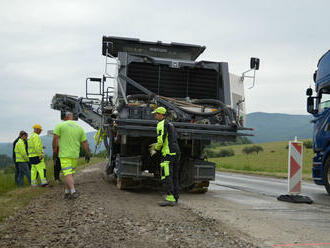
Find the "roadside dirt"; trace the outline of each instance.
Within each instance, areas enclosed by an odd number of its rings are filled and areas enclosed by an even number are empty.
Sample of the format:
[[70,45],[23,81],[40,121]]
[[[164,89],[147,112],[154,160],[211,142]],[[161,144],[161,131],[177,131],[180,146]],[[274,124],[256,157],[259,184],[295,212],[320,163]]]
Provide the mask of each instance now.
[[[116,247],[143,247],[147,248],[178,247],[257,247],[258,241],[251,238],[237,230],[232,229],[220,219],[207,216],[203,210],[196,211],[188,202],[179,204],[174,207],[161,208],[156,204],[162,198],[159,192],[149,190],[129,191],[120,191],[112,184],[105,181],[102,176],[103,164],[95,164],[79,172],[76,178],[76,184],[81,196],[75,200],[63,200],[64,193],[62,186],[57,186],[30,203],[26,208],[20,211],[14,216],[7,218],[0,226],[0,247]],[[189,198],[188,194],[183,198]]]

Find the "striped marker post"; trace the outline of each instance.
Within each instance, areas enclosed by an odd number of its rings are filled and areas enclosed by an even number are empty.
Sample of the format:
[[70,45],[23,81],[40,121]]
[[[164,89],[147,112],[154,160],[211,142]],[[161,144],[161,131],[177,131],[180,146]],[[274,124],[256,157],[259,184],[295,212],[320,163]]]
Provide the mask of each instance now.
[[312,204],[313,200],[309,197],[300,195],[302,188],[302,165],[303,147],[303,143],[297,141],[297,137],[295,137],[295,141],[290,141],[288,149],[289,150],[288,165],[288,193],[290,194],[285,195],[281,195],[276,198],[280,201],[295,203],[303,203]]
[[290,141],[289,144],[289,149],[288,170],[288,193],[291,195],[297,195],[301,193],[302,181],[302,167],[303,143],[297,141],[297,137],[296,136],[295,141]]

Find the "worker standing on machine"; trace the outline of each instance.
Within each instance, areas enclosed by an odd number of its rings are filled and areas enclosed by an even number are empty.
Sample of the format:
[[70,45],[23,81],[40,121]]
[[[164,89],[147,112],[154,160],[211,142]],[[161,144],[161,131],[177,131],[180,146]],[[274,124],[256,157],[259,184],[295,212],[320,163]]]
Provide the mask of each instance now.
[[175,129],[172,123],[168,122],[165,117],[166,113],[166,109],[163,107],[158,107],[152,112],[158,121],[157,128],[157,143],[151,145],[150,151],[155,150],[161,152],[161,161],[160,165],[161,173],[161,180],[165,182],[166,190],[167,191],[165,200],[159,203],[160,206],[174,206],[178,202],[179,196],[179,185],[178,174],[179,170],[178,168],[177,157],[179,152],[179,148],[176,137]]
[[40,179],[42,188],[43,187],[47,187],[49,186],[46,178],[46,165],[44,161],[43,150],[43,145],[40,136],[39,136],[42,131],[42,129],[41,125],[37,124],[36,123],[33,127],[34,131],[29,137],[28,142],[28,148],[29,158],[31,166],[31,185],[33,186],[37,186],[37,174],[38,172]]

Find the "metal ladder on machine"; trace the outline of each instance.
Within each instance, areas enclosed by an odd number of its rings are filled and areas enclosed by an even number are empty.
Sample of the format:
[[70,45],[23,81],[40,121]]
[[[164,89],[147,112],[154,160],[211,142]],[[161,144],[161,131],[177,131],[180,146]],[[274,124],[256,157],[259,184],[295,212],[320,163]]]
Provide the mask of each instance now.
[[[100,106],[101,116],[102,114],[101,122],[101,126],[99,132],[98,141],[97,139],[94,153],[96,153],[102,134],[105,130],[104,129],[105,108],[110,105],[113,106],[117,100],[116,93],[116,84],[118,84],[118,72],[120,64],[119,60],[111,55],[109,51],[113,44],[107,43],[106,50],[105,66],[105,70],[102,78],[86,78],[86,98],[92,100],[100,100],[97,98],[92,98],[90,97],[101,96]],[[93,82],[99,83],[99,93],[88,93],[88,84]],[[107,86],[105,89],[105,83],[107,79],[111,79],[114,82],[112,86]],[[108,144],[112,142],[111,130],[110,133],[108,132],[109,141]],[[112,153],[112,149],[109,148],[109,156],[111,159]],[[114,74],[111,74],[110,70],[113,70]],[[115,62],[109,61],[110,59],[115,60]]]
[[[105,70],[102,78],[97,78],[91,77],[86,79],[86,99],[93,100],[100,100],[101,102],[101,107],[106,106],[104,105],[109,104],[110,96],[114,96],[116,88],[115,85],[117,83],[118,79],[118,71],[120,64],[119,60],[111,55],[109,51],[109,45],[107,45],[106,51],[105,66]],[[95,93],[88,92],[88,85],[92,83],[98,83],[99,89],[98,93],[93,92]],[[105,88],[105,83],[107,79],[111,79],[115,82],[113,86],[109,86]],[[112,69],[114,71],[113,75],[108,71]],[[114,62],[110,62],[109,59],[113,59],[116,61]],[[102,99],[95,98],[93,98],[98,96],[102,97],[100,98]]]

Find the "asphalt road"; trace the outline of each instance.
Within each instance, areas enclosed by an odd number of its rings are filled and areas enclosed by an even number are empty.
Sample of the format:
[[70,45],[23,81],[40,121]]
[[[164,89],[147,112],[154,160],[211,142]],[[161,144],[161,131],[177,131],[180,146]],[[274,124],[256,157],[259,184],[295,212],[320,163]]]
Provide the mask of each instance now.
[[[279,179],[266,177],[246,175],[231,173],[217,172],[215,182],[212,182],[211,189],[216,189],[219,187],[223,187],[231,189],[235,189],[241,191],[251,192],[271,197],[277,197],[283,194],[288,194],[288,186],[287,179]],[[330,207],[330,197],[325,190],[324,186],[320,186],[313,183],[303,182],[301,195],[310,197],[314,202],[314,204],[318,204],[328,206]]]
[[[219,203],[222,209],[216,213],[223,219],[237,228],[257,239],[262,240],[262,247],[330,247],[330,197],[323,186],[319,186],[309,182],[303,182],[301,195],[310,197],[314,202],[313,204],[298,203],[290,203],[276,200],[278,196],[284,194],[288,194],[287,180],[266,177],[246,175],[231,173],[217,172],[215,181],[210,184],[209,192],[207,195]],[[213,212],[218,210],[214,207]]]

